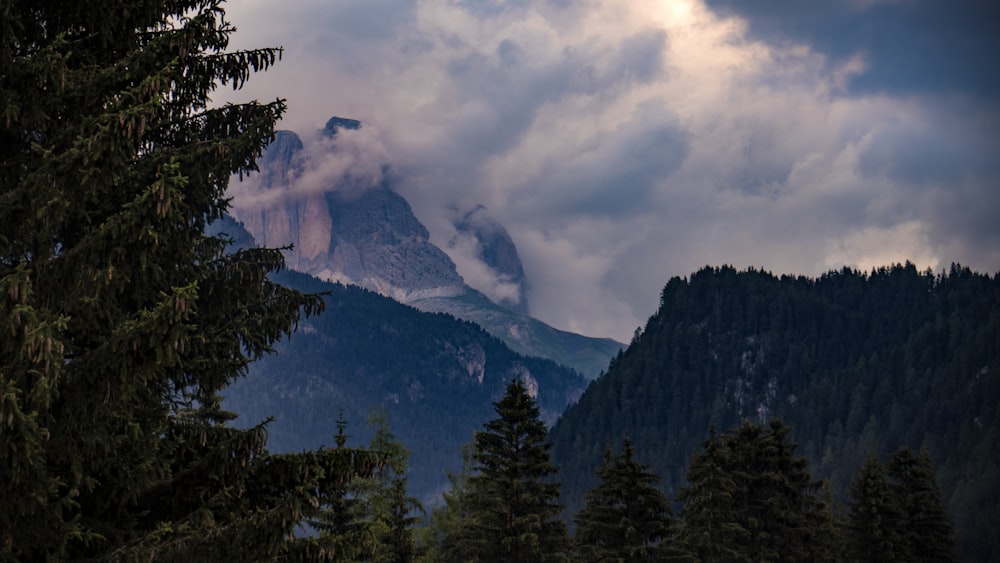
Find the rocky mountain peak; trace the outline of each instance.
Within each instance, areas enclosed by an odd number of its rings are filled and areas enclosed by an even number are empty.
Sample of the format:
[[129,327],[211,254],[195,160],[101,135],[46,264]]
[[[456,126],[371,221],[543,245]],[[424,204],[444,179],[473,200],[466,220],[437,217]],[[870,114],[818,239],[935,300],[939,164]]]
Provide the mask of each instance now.
[[[329,185],[301,187],[298,180],[308,177],[315,184],[316,173],[309,173],[318,166],[307,158],[301,139],[291,131],[279,131],[258,162],[261,172],[254,189],[284,191],[288,195],[272,198],[259,198],[257,203],[234,202],[233,214],[261,245],[272,247],[293,246],[286,254],[287,267],[314,275],[324,280],[355,284],[405,302],[421,297],[452,295],[465,291],[464,282],[448,255],[429,242],[429,232],[414,215],[408,202],[390,189],[384,180],[372,183],[372,179],[349,176],[334,176],[326,179]],[[328,138],[336,136],[338,131],[360,129],[361,122],[333,116],[320,133]]]
[[362,124],[358,120],[333,116],[327,122],[321,132],[325,137],[334,138],[339,130],[357,130],[361,128]]

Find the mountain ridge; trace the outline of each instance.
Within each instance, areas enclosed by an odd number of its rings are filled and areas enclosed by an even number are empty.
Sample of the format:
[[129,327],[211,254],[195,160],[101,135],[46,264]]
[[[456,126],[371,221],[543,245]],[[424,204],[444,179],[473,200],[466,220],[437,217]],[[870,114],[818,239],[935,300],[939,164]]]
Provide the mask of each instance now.
[[[529,316],[525,293],[529,285],[512,239],[503,226],[491,218],[481,205],[458,215],[455,220],[456,234],[449,243],[450,248],[465,245],[495,277],[496,286],[504,289],[493,299],[466,284],[448,253],[431,243],[427,228],[416,218],[407,200],[391,189],[387,165],[381,166],[378,179],[361,176],[338,160],[337,145],[327,146],[322,142],[349,142],[345,135],[360,134],[362,123],[334,116],[320,133],[320,148],[308,149],[294,132],[280,131],[258,161],[262,174],[234,197],[233,214],[264,247],[294,247],[285,251],[287,267],[330,281],[357,285],[429,312],[444,312],[476,323],[520,353],[551,359],[594,379],[623,346],[612,339],[588,337],[556,329]],[[326,166],[324,158],[332,158],[339,167],[319,177],[314,169]]]
[[564,499],[570,512],[581,506],[584,493],[594,482],[593,471],[608,440],[631,437],[640,460],[662,476],[664,489],[672,499],[684,483],[687,463],[713,427],[724,432],[744,419],[763,421],[773,416],[786,421],[816,477],[829,479],[842,500],[853,476],[868,454],[885,456],[903,446],[929,450],[956,536],[956,545],[963,560],[997,560],[1000,544],[988,523],[1000,520],[1000,376],[1000,275],[977,274],[956,264],[945,273],[920,272],[909,262],[863,274],[846,268],[813,278],[774,275],[754,269],[704,268],[688,278],[673,278],[664,286],[659,308],[634,341],[559,419],[550,432],[553,461],[562,468]]

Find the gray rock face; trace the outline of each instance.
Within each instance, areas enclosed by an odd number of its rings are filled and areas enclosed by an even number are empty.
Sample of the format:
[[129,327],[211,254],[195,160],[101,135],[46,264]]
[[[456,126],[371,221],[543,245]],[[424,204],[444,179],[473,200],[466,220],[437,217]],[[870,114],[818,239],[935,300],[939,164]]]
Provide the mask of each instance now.
[[289,184],[301,175],[303,167],[301,155],[303,148],[303,143],[295,133],[288,131],[276,131],[275,140],[269,145],[262,155],[258,164],[261,172],[260,181],[262,187],[267,188]]
[[336,192],[326,192],[325,196],[331,220],[330,249],[325,256],[310,262],[303,271],[313,274],[322,279],[356,284],[392,297],[405,303],[421,297],[459,294],[465,290],[464,283],[450,258],[441,250],[429,242],[429,234],[424,226],[417,220],[405,199],[383,186],[365,191],[356,199],[343,197]]
[[[293,195],[257,198],[260,203],[234,204],[233,214],[261,245],[271,247],[293,246],[285,252],[287,267],[330,281],[355,284],[404,302],[423,297],[460,294],[465,291],[464,283],[448,255],[429,242],[429,233],[414,215],[407,201],[382,183],[367,189],[340,189],[334,184],[328,190],[297,195],[293,185],[304,172],[303,145],[296,133],[281,131],[265,150],[258,164],[261,170],[258,189],[273,190],[277,194],[284,190]],[[330,120],[322,132],[326,137],[335,137],[339,129],[359,129],[360,122],[335,117]],[[340,178],[344,182],[356,182],[354,178]]]
[[321,132],[327,137],[331,138],[335,137],[338,131],[343,129],[350,130],[357,130],[361,128],[361,122],[357,120],[334,116],[329,119]]
[[421,311],[444,313],[476,323],[493,336],[503,341],[511,350],[524,355],[546,358],[574,369],[589,379],[594,379],[609,366],[609,362],[625,345],[608,338],[595,338],[556,329],[534,318],[498,305],[476,290],[470,289],[461,294],[450,296],[428,296],[412,300],[408,303]]

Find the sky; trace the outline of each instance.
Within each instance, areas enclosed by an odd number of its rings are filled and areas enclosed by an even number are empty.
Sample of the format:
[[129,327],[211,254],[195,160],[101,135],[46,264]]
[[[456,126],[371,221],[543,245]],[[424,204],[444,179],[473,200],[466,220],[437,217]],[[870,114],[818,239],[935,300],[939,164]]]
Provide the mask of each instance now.
[[957,262],[981,272],[1000,272],[1000,73],[996,69],[1000,5],[992,0],[481,0],[229,0],[226,17],[237,27],[230,48],[284,47],[283,60],[235,93],[220,90],[216,101],[286,98],[290,110],[279,127],[305,133],[316,131],[333,115],[362,120],[362,130],[342,136],[359,156],[388,164],[391,187],[407,199],[437,245],[449,252],[463,274],[488,294],[494,290],[465,244],[450,248],[456,213],[481,205],[511,233],[529,281],[528,303],[533,316],[561,329],[626,341],[656,311],[661,290],[671,276],[686,276],[706,265],[764,268],[777,274],[817,275],[846,266],[865,270],[906,260],[938,272]]

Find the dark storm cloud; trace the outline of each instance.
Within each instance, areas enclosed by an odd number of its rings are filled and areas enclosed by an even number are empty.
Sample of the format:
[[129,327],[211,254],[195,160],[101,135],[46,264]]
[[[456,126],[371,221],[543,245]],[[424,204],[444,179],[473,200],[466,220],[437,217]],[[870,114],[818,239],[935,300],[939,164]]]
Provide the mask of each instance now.
[[441,103],[453,108],[474,105],[477,109],[471,113],[444,114],[453,126],[449,142],[451,148],[442,157],[467,163],[484,161],[511,148],[533,124],[540,108],[568,97],[580,95],[610,95],[656,79],[663,71],[663,52],[667,37],[662,31],[646,31],[623,38],[614,49],[590,50],[578,48],[566,49],[556,59],[539,64],[517,40],[504,38],[493,50],[485,52],[469,48],[452,57],[447,66],[447,74],[457,87],[443,97]]
[[533,180],[530,196],[514,203],[521,216],[549,217],[554,224],[575,220],[581,216],[609,217],[624,221],[629,217],[648,211],[653,195],[683,163],[687,153],[687,133],[675,115],[661,102],[649,102],[638,108],[632,118],[614,130],[602,134],[596,139],[590,150],[579,153],[567,161],[561,160],[549,162],[544,173]]
[[872,135],[869,148],[862,156],[860,163],[862,172],[868,176],[884,174],[897,181],[919,188],[928,185],[953,185],[962,183],[968,175],[973,174],[996,178],[1000,177],[1000,160],[998,150],[1000,135],[997,117],[976,115],[975,108],[967,108],[971,114],[958,110],[926,120],[917,120],[880,131]]
[[996,72],[996,57],[1000,50],[1000,4],[994,0],[963,0],[953,1],[931,0],[706,0],[706,4],[721,14],[734,15],[747,19],[751,35],[772,43],[789,42],[804,43],[838,61],[861,55],[869,66],[866,71],[853,77],[848,84],[851,93],[886,92],[896,94],[911,92],[922,93],[967,92],[986,99],[997,100],[1000,93],[1000,73]]

